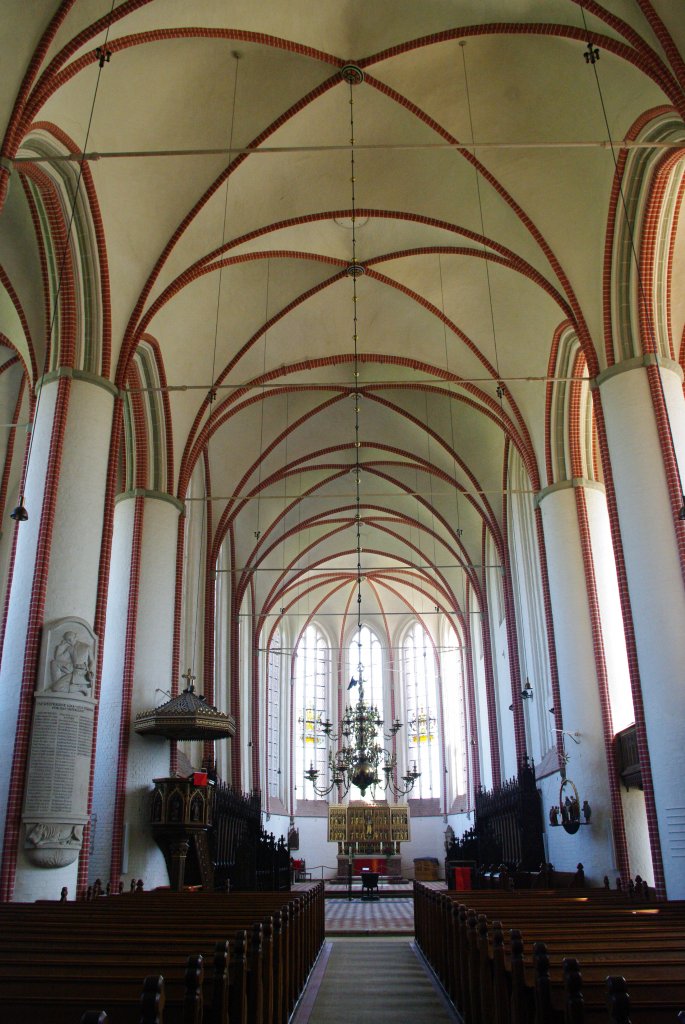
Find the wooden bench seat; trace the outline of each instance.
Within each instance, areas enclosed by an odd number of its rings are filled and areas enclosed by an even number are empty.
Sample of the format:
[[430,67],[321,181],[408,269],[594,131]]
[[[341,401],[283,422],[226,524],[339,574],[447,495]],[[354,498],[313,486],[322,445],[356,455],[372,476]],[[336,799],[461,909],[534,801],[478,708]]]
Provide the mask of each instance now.
[[[249,926],[256,915],[277,905],[282,908],[266,919],[267,931],[273,931],[272,918],[280,913],[282,919],[280,947],[274,953],[288,969],[282,972],[288,983],[286,992],[287,1008],[291,1009],[323,940],[323,908],[316,908],[316,913],[307,912],[309,893],[302,897],[301,890],[285,902],[282,895],[275,899],[272,894],[258,894],[254,905],[249,901],[235,899],[232,894],[201,903],[194,894],[184,898],[194,900],[192,934],[197,936],[200,931],[212,941],[236,927]],[[118,933],[124,943],[128,943],[130,930],[135,928],[137,947],[147,942],[170,942],[173,935],[179,935],[182,941],[188,942],[188,906],[166,894],[120,902],[118,898],[104,900],[108,907],[101,906],[97,915],[89,912],[90,904],[70,904],[61,906],[62,914],[59,919],[73,941],[75,928],[80,920],[88,939],[96,926],[100,942],[116,943]],[[41,929],[40,911],[31,912],[27,907],[28,913],[22,913],[16,929],[26,937]],[[155,926],[154,921],[156,914],[161,922]],[[59,928],[59,924],[53,921],[50,927]]]
[[[131,978],[137,988],[143,975],[154,970],[164,974],[167,981],[179,979],[190,948],[211,965],[215,959],[217,945],[226,947],[234,1002],[244,998],[251,1003],[259,996],[257,992],[250,998],[251,989],[262,988],[268,1012],[274,1001],[280,1009],[280,1020],[286,1019],[292,998],[289,985],[283,990],[283,978],[287,978],[288,950],[282,948],[268,922],[252,922],[248,929],[236,927],[245,924],[245,916],[217,924],[201,922],[191,928],[175,926],[170,922],[158,928],[144,921],[122,927],[119,934],[113,934],[103,927],[104,922],[71,920],[67,923],[48,922],[40,931],[21,925],[10,931],[11,939],[0,940],[0,956],[7,965],[21,960],[16,946],[20,943],[26,957],[40,958],[40,964],[53,961],[56,948],[70,951],[72,963],[64,966],[64,976],[76,977],[88,962],[98,965],[114,960],[130,965]],[[205,1000],[214,998],[214,976],[207,974],[205,980]],[[175,990],[167,987],[167,1003],[173,1003]],[[229,939],[218,940],[222,934]],[[254,1010],[258,1017],[262,1011]]]
[[[311,887],[292,893],[218,894],[137,893],[130,896],[105,897],[86,903],[6,904],[0,907],[0,1018],[8,1024],[32,1020],[74,1024],[86,1009],[107,1008],[114,1024],[138,1021],[141,979],[148,970],[165,975],[166,1024],[200,1024],[203,1016],[206,1024],[286,1024],[324,939],[323,885],[315,882]],[[203,967],[195,992],[188,980],[188,954]]]
[[[607,977],[627,974],[632,1024],[676,1023],[676,1012],[685,1004],[685,908],[682,903],[644,905],[600,890],[579,898],[574,894],[529,890],[519,893],[480,891],[466,893],[442,892],[415,885],[416,939],[467,1024],[563,1024],[607,1021]],[[622,994],[617,995],[616,1006],[626,1004]],[[582,1003],[577,997],[582,987]]]

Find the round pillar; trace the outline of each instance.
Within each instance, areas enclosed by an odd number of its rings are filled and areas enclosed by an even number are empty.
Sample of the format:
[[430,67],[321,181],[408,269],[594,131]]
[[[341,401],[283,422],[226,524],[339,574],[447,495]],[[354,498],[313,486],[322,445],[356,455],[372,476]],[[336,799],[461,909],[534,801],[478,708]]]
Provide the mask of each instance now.
[[[588,588],[594,586],[594,579],[586,577],[586,562],[582,545],[574,483],[568,481],[544,490],[538,498],[544,529],[563,721],[565,751],[567,756],[566,775],[577,787],[581,803],[587,800],[592,810],[591,825],[582,827],[572,836],[561,827],[547,826],[549,860],[560,870],[574,870],[580,861],[594,884],[600,884],[604,874],[612,872],[616,864],[612,844],[612,799],[606,753],[604,716],[610,716],[606,703],[603,711],[598,674],[598,657],[602,659],[608,681],[619,667],[612,664],[593,624]],[[546,817],[551,806],[559,806],[560,775],[555,774],[542,781],[544,813]],[[598,504],[605,502],[604,494],[587,481],[584,490],[585,507],[598,515]],[[591,537],[593,518],[588,515]]]
[[[74,633],[88,676],[96,652],[92,629],[95,615],[108,456],[115,391],[106,380],[76,377],[71,370],[63,370],[42,385],[33,428],[34,434],[24,494],[29,520],[11,527],[19,532],[11,583],[0,679],[0,763],[4,782],[0,790],[0,820],[5,822],[2,875],[2,896],[26,901],[44,897],[57,898],[63,885],[75,893],[81,828],[71,829],[75,801],[83,805],[78,816],[84,822],[87,809],[87,781],[81,785],[85,762],[91,757],[84,749],[86,728],[77,724],[88,700],[94,708],[92,679],[80,687],[65,663],[77,658],[63,634]],[[31,738],[35,697],[41,690],[49,694],[56,721],[60,720],[60,739],[52,751],[37,735]],[[70,809],[63,800],[66,818],[59,822],[58,795],[39,783],[52,772],[65,771],[74,793]],[[38,814],[28,842],[26,821],[22,821],[27,781],[33,786],[32,808]],[[37,867],[42,862],[71,860],[67,866]],[[50,739],[49,723],[42,722],[43,737]],[[57,681],[59,663],[64,671],[64,681]],[[55,635],[48,637],[50,623],[57,624]],[[29,747],[33,761],[33,772],[29,763]],[[74,783],[73,770],[81,781]],[[60,855],[47,856],[50,849]]]
[[115,508],[113,542],[97,746],[93,812],[97,817],[91,863],[91,875],[115,882],[124,874],[143,879],[145,889],[169,883],[164,858],[152,835],[149,804],[153,778],[169,775],[170,742],[162,737],[139,736],[134,729],[136,714],[168,701],[172,685],[172,654],[178,518],[182,505],[169,495],[137,489],[118,498]]
[[[613,367],[598,378],[605,423],[634,628],[644,713],[644,720],[654,791],[654,812],[648,821],[649,829],[659,833],[668,898],[685,899],[685,799],[679,772],[673,768],[682,763],[682,723],[685,718],[685,687],[682,680],[685,661],[685,591],[655,412],[650,392],[647,365],[654,365],[654,356]],[[682,476],[685,461],[682,456],[685,439],[685,409],[680,368],[671,363],[659,367],[670,423]]]

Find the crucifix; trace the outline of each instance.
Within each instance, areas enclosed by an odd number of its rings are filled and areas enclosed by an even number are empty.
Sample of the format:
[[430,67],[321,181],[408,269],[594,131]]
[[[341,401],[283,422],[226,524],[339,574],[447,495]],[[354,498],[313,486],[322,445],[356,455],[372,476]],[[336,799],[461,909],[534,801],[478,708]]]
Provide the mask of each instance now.
[[186,680],[187,684],[186,688],[188,692],[194,692],[194,682],[196,678],[192,673],[190,666],[186,671],[186,673],[182,674],[181,678]]

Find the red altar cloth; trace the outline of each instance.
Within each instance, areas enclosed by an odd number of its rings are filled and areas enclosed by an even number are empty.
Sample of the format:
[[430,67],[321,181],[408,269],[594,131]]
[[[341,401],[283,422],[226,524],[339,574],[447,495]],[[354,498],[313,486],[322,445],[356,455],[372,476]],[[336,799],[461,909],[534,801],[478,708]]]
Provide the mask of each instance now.
[[381,874],[386,874],[386,866],[387,862],[385,857],[376,857],[372,856],[362,857],[363,856],[355,857],[353,859],[353,873],[356,875],[361,873],[362,869],[366,869]]
[[458,891],[468,891],[472,889],[472,869],[469,867],[454,867],[454,884],[453,888]]

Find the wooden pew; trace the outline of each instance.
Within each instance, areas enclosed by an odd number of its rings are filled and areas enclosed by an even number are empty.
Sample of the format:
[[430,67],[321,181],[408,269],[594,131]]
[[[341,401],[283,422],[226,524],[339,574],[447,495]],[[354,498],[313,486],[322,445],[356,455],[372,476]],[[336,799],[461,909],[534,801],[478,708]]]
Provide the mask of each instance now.
[[[0,971],[0,1014],[3,1021],[35,1019],[53,1024],[73,1024],[88,1006],[105,1005],[114,1021],[138,1021],[140,975],[147,965],[142,963],[99,960],[95,965],[84,961],[75,965],[67,965],[63,962],[47,962],[38,952],[32,963],[3,965]],[[213,1000],[205,997],[203,957],[199,956],[186,957],[186,964],[166,963],[160,955],[156,963],[162,967],[166,981],[166,1019],[169,1024],[198,1024],[215,1019]],[[227,1005],[223,1020],[231,1020]]]
[[[163,976],[149,976],[144,979],[142,993],[140,999],[139,1009],[140,1013],[139,1024],[163,1024],[163,1014],[165,997]],[[81,1016],[80,1024],[108,1024],[108,1017],[106,1011],[92,1011],[87,1011]]]
[[[323,883],[292,893],[208,894],[155,893],[108,897],[89,902],[0,906],[0,1015],[4,1021],[24,1020],[21,1008],[38,1007],[50,983],[50,974],[56,974],[51,994],[66,1009],[69,988],[80,987],[80,1011],[94,1000],[84,1001],[83,984],[90,985],[90,976],[106,975],[110,1001],[128,1015],[119,1019],[136,1020],[136,995],[140,977],[146,968],[162,961],[167,982],[167,1021],[190,1019],[190,1011],[183,988],[185,960],[189,951],[203,954],[208,968],[197,998],[206,1008],[205,1019],[220,1024],[286,1024],[324,939]],[[45,982],[28,984],[37,962],[44,968]],[[224,968],[216,941],[222,936]],[[70,1014],[69,1024],[78,1019],[79,1014]]]
[[[685,1003],[685,961],[684,946],[685,908],[681,902],[647,907],[602,891],[578,894],[530,891],[515,893],[480,890],[469,893],[441,892],[417,885],[415,889],[416,935],[418,944],[467,1024],[549,1024],[607,1020],[606,976],[627,973],[633,1021],[654,1024],[662,1020],[675,1021],[675,1008]],[[526,959],[521,932],[537,943],[535,959]],[[614,1015],[626,1002],[618,991],[611,996]],[[575,972],[563,968],[562,961],[576,960]]]
[[[608,933],[595,925],[589,935],[585,928],[579,932],[554,922],[547,922],[546,943],[536,942],[533,953],[547,957],[547,971],[541,970],[541,962],[534,954],[533,965],[523,964],[523,968],[511,966],[511,977],[527,991],[535,991],[537,1019],[545,1019],[538,1003],[545,985],[549,986],[552,994],[550,1020],[562,1019],[559,1015],[565,1012],[562,970],[558,960],[550,966],[549,957],[555,953],[560,959],[574,947],[583,965],[585,1019],[606,1020],[604,985],[607,974],[619,971],[629,973],[633,995],[635,1018],[651,1022],[664,1018],[673,1022],[673,1004],[678,1005],[684,992],[680,979],[685,976],[682,942],[682,926],[658,928],[656,935],[651,927],[633,928],[621,935],[615,924]],[[484,971],[482,955],[480,983],[488,985],[488,975]],[[538,919],[535,931],[527,934],[541,936],[542,925]],[[643,943],[647,948],[638,952],[635,945]],[[530,998],[521,994],[519,998],[524,1001]],[[495,964],[493,959],[493,986]]]
[[[220,898],[215,895],[203,906],[202,917],[205,923],[218,914],[221,922],[228,922],[227,913],[237,914],[235,923],[244,924],[255,917],[258,912],[263,913],[274,908],[273,894],[250,894],[247,901],[237,900],[235,895]],[[303,922],[306,926],[297,945],[293,947],[295,959],[299,962],[303,958],[303,954],[311,959],[323,940],[323,902],[319,899],[316,916],[311,915]],[[168,895],[159,896],[152,894],[145,904],[137,904],[136,909],[142,925],[148,926],[151,909],[151,901],[161,901],[161,910],[164,914],[163,932],[168,932],[171,920],[171,907],[176,907],[185,925],[188,909],[179,905],[179,900],[188,899],[195,901],[204,898],[199,894],[185,896],[174,894],[172,905]],[[304,902],[299,892],[286,902],[280,897],[275,905],[298,913]],[[88,923],[94,920],[87,904],[69,904],[72,915],[78,913],[77,906],[83,908],[80,912]],[[29,927],[29,913],[22,911],[22,923],[18,927]],[[129,904],[126,915],[128,921],[132,920],[133,910]],[[110,909],[116,907],[117,901],[106,901]],[[196,901],[193,909],[199,909]],[[121,909],[122,903],[116,908]]]

